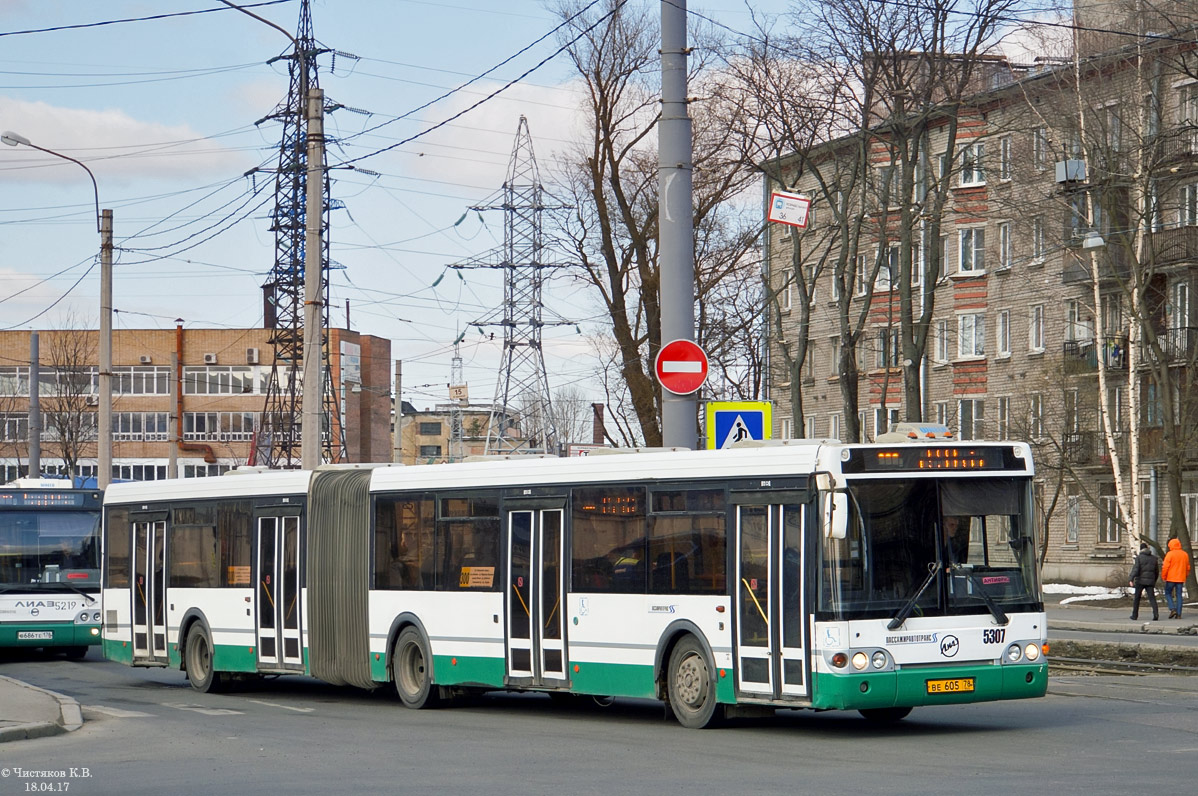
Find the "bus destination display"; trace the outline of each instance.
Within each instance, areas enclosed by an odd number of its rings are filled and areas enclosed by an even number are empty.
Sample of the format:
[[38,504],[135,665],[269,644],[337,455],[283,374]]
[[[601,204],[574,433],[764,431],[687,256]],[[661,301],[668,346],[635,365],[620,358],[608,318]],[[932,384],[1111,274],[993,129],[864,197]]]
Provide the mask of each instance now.
[[1015,456],[1012,446],[932,446],[910,445],[890,448],[853,450],[844,468],[845,473],[1003,470],[1021,471],[1026,469],[1026,464]]
[[0,492],[0,507],[11,508],[82,508],[85,504],[85,494],[77,492],[62,490],[30,491],[26,490],[6,490]]

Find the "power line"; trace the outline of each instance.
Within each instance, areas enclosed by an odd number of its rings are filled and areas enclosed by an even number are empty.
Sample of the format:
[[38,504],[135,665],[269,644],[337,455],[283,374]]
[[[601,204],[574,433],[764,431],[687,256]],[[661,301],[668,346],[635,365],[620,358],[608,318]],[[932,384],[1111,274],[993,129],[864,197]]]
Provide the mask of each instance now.
[[[191,16],[232,10],[226,6],[218,7],[193,11],[177,12],[131,18],[126,18],[96,22],[56,26],[47,28],[0,32],[0,37],[57,32],[108,26],[120,24],[160,20],[169,18]],[[291,2],[291,0],[265,0],[264,2],[244,4],[242,8],[254,8],[277,5],[282,3]]]

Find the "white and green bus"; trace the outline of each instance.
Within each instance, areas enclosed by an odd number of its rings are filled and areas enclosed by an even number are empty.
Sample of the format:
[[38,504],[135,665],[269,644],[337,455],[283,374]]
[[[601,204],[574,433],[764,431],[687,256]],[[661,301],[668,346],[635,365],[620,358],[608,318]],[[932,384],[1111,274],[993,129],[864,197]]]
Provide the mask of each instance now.
[[714,452],[649,452],[561,459],[533,458],[412,467],[395,466],[239,473],[214,478],[115,484],[105,493],[104,655],[132,665],[181,667],[195,688],[210,692],[233,678],[294,672],[369,689],[392,682],[405,706],[421,709],[461,693],[510,690],[663,700],[685,727],[705,727],[724,717],[788,708],[857,710],[872,720],[899,720],[917,706],[1043,696],[1047,690],[1046,627],[1037,569],[1030,451],[1024,443],[935,442],[871,445],[805,442]]
[[70,479],[25,477],[0,487],[0,649],[31,648],[62,652],[72,659],[83,659],[89,647],[100,643],[100,540],[102,491],[95,489],[76,489]]

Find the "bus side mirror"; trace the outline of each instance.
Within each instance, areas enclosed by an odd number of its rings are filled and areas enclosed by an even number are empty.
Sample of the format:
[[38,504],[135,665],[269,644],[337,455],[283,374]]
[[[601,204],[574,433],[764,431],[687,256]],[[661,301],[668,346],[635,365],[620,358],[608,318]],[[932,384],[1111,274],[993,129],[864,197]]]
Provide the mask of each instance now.
[[821,525],[824,537],[834,539],[843,539],[847,538],[848,522],[848,496],[843,492],[822,492],[821,497]]

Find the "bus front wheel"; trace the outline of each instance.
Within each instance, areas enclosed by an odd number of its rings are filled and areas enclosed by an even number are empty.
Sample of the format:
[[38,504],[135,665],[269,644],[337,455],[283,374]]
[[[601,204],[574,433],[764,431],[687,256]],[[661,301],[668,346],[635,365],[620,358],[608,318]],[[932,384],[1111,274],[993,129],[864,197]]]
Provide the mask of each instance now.
[[716,703],[715,681],[702,646],[693,636],[687,636],[676,645],[670,656],[668,675],[668,687],[670,706],[678,722],[687,728],[700,729],[716,725],[722,716],[722,707]]
[[222,676],[213,669],[213,646],[208,632],[201,624],[196,623],[188,631],[186,645],[186,663],[188,679],[193,688],[204,693],[218,692],[222,684]]
[[431,682],[428,663],[431,659],[419,632],[414,627],[407,627],[400,634],[394,648],[392,663],[394,681],[399,698],[406,707],[413,709],[432,707],[436,704],[439,691]]

